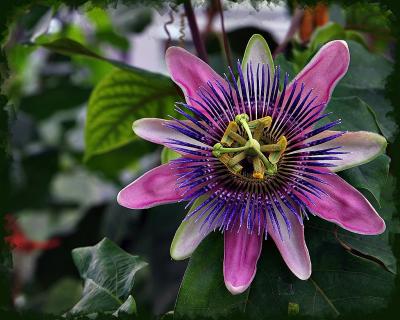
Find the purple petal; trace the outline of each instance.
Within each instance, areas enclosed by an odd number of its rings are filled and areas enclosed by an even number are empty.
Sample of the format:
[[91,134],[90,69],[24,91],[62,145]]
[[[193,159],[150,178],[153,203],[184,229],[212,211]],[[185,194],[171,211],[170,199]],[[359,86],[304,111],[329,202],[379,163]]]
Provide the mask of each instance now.
[[263,237],[255,232],[249,234],[246,227],[241,227],[238,233],[237,229],[224,231],[224,260],[223,269],[225,284],[228,290],[233,294],[238,294],[244,292],[250,285],[255,275],[257,262],[260,256],[262,247]]
[[[350,60],[349,50],[346,42],[342,40],[335,40],[329,42],[322,47],[312,59],[293,80],[286,90],[290,92],[295,81],[298,83],[304,83],[307,89],[308,90],[313,89],[312,96],[317,96],[313,105],[326,104],[329,102],[332,92],[337,83],[344,75],[347,71]],[[297,89],[298,91],[300,86],[299,85]],[[322,106],[321,111],[324,110]]]
[[359,234],[374,235],[383,233],[385,229],[385,222],[377,213],[373,207],[361,193],[344,180],[335,174],[324,175],[324,179],[327,184],[315,183],[321,189],[329,195],[320,197],[322,198],[312,197],[315,203],[315,207],[309,201],[299,194],[297,195],[305,202],[309,204],[309,209],[318,216],[328,221],[333,222],[345,229]]
[[200,111],[204,110],[200,105],[193,102],[189,97],[202,101],[202,99],[197,92],[200,87],[206,87],[208,80],[215,84],[215,80],[219,81],[225,88],[225,89],[229,91],[226,81],[213,70],[210,66],[200,59],[182,48],[176,47],[169,47],[166,52],[166,63],[173,81],[179,85],[184,92],[187,103],[195,107]]
[[120,191],[117,197],[118,204],[131,209],[139,209],[148,208],[162,204],[177,202],[182,199],[183,190],[176,187],[177,173],[172,167],[167,164],[165,164],[150,170]]
[[341,40],[335,40],[324,45],[307,65],[302,70],[295,78],[293,81],[297,81],[299,83],[304,83],[309,88],[313,88],[313,94],[319,96],[315,102],[316,104],[323,103],[327,103],[336,84],[344,75],[347,71],[350,60],[349,50],[346,42]]

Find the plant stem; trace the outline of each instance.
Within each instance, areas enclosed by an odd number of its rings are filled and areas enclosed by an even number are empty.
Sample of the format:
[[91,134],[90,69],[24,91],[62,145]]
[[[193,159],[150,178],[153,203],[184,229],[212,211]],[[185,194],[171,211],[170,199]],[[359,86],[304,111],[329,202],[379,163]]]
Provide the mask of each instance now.
[[192,1],[188,0],[183,3],[185,12],[188,20],[189,28],[190,28],[193,41],[196,48],[197,53],[200,59],[201,59],[205,62],[208,63],[208,59],[204,44],[203,42],[198,28],[196,19],[191,2]]
[[283,52],[286,48],[287,45],[292,38],[296,32],[301,22],[301,21],[304,11],[303,9],[297,7],[294,11],[289,29],[286,34],[284,39],[280,45],[276,48],[273,54],[273,58],[274,57],[279,53]]
[[232,58],[229,44],[227,36],[225,29],[224,22],[223,8],[222,7],[221,0],[216,0],[217,9],[218,9],[220,16],[221,26],[223,38],[224,48],[227,61],[228,65],[232,68]]

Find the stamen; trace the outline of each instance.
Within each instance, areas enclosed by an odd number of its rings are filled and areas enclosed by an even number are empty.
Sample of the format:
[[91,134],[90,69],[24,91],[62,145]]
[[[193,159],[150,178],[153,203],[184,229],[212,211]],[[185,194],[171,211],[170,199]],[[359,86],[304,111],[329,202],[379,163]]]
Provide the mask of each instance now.
[[216,157],[218,158],[222,155],[220,154],[228,153],[232,153],[244,151],[248,149],[249,147],[246,145],[241,147],[231,148],[227,147],[223,147],[221,143],[216,143],[213,148],[212,154]]
[[255,127],[253,134],[254,139],[259,140],[260,140],[262,136],[265,129],[270,127],[272,123],[272,118],[269,116],[256,120],[254,120],[250,122],[249,123],[250,126],[254,125]]
[[263,162],[258,157],[254,157],[253,160],[253,166],[254,170],[253,173],[253,177],[257,179],[264,179],[265,169]]
[[274,152],[271,152],[268,159],[269,159],[270,162],[274,164],[278,163],[279,160],[282,155],[286,149],[287,145],[287,140],[285,136],[281,136],[276,144],[276,145],[278,148],[278,150]]

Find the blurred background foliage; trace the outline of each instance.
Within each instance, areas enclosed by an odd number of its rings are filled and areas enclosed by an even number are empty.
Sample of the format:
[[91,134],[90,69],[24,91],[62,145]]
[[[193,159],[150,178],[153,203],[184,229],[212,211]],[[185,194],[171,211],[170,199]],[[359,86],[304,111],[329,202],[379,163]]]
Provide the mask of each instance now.
[[[149,169],[175,156],[155,145],[138,139],[131,131],[132,122],[138,118],[176,116],[173,103],[182,100],[182,94],[167,76],[162,53],[171,43],[195,51],[182,7],[174,3],[156,6],[117,4],[102,8],[86,5],[74,9],[64,6],[32,5],[12,23],[5,48],[11,73],[3,88],[9,97],[11,171],[12,207],[8,213],[8,224],[13,252],[13,299],[15,308],[57,314],[88,314],[101,311],[134,313],[144,318],[163,314],[173,309],[187,261],[170,261],[169,247],[175,231],[184,215],[183,204],[169,205],[143,210],[128,210],[116,204],[116,194],[125,185]],[[269,8],[256,4],[258,11],[249,5],[225,2],[227,35],[234,60],[240,58],[250,36],[258,32],[266,38],[273,52],[280,49],[274,60],[293,78],[323,44],[334,39],[348,40],[352,58],[349,72],[337,87],[328,109],[344,120],[342,129],[374,131],[385,135],[389,142],[389,152],[398,128],[391,116],[393,107],[384,92],[386,77],[392,72],[395,41],[390,29],[391,12],[376,4],[358,3],[346,7],[335,4],[304,8],[300,22],[283,47],[279,45],[286,39],[278,33],[287,29],[297,9],[284,3]],[[386,291],[375,285],[381,306],[387,305],[396,271],[396,261],[390,249],[391,239],[399,230],[393,199],[393,177],[387,178],[390,160],[389,156],[382,156],[369,164],[343,172],[342,176],[366,194],[386,220],[389,227],[387,233],[373,243],[343,235],[348,247],[380,262],[390,274],[384,273]],[[175,310],[177,317],[185,318],[209,310],[220,316],[242,311],[249,298],[230,297],[224,287],[219,285],[222,270],[219,265],[201,259],[202,254],[215,256],[217,261],[222,258],[220,242],[213,236],[196,252],[180,292]],[[207,1],[195,9],[202,20],[201,29],[211,66],[222,73],[226,67],[215,1]],[[114,259],[137,266],[132,274],[124,274],[124,289],[120,292],[107,291],[109,272],[107,264]],[[266,10],[266,16],[283,24],[235,24],[242,11],[246,17]],[[95,269],[105,277],[88,276],[86,269],[96,256],[103,257]],[[332,311],[322,305],[318,308],[305,307],[306,314],[325,315]],[[254,301],[275,299],[276,291],[250,298]],[[250,307],[245,312],[250,317],[267,311],[263,307]],[[334,251],[340,248],[328,235],[322,244]],[[286,286],[285,277],[278,268],[280,262],[276,262],[273,274]],[[361,299],[357,308],[377,309],[369,300]],[[274,312],[287,312],[287,302],[283,297]],[[266,280],[258,276],[255,281],[254,292],[260,291]],[[311,245],[311,250],[321,257],[322,248]],[[210,287],[204,291],[200,282],[209,281]],[[206,298],[211,294],[220,298],[215,300]],[[208,269],[207,280],[200,276]],[[305,295],[314,293],[304,288]],[[199,299],[186,298],[197,294]],[[271,268],[269,260],[264,267]]]

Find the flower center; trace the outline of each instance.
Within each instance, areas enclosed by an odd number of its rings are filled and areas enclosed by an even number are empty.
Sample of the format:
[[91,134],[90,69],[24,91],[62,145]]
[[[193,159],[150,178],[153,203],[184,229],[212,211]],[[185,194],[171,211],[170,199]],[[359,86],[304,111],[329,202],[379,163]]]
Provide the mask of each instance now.
[[264,130],[270,128],[272,123],[272,118],[268,116],[250,122],[248,114],[240,114],[235,117],[235,121],[231,121],[225,131],[220,143],[215,144],[213,148],[213,155],[219,159],[229,170],[235,174],[244,175],[248,170],[250,163],[252,178],[264,180],[265,174],[272,176],[277,173],[277,164],[287,146],[287,141],[285,136],[281,136],[276,143],[268,143]]

